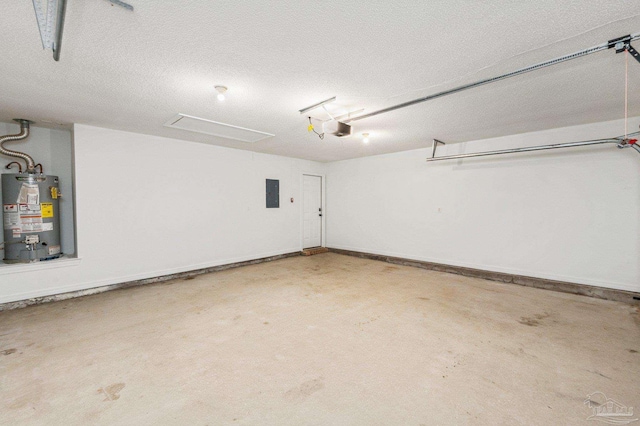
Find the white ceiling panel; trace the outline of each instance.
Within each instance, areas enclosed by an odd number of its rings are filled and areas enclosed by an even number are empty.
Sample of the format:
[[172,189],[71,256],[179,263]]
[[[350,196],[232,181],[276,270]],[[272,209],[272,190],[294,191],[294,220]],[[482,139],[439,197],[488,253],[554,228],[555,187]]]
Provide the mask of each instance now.
[[275,136],[275,135],[267,133],[232,125],[182,114],[178,114],[163,125],[166,127],[215,136],[227,139],[254,143],[267,138]]

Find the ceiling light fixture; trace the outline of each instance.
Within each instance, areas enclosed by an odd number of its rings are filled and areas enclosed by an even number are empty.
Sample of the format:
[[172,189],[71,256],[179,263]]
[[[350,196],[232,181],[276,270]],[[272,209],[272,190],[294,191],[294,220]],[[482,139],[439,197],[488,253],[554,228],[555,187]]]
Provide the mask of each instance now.
[[217,99],[220,101],[224,101],[225,99],[225,94],[228,89],[226,86],[216,86],[214,87],[218,93],[217,95]]
[[369,133],[364,133],[362,134],[363,138],[363,143],[368,144],[370,140],[369,137]]

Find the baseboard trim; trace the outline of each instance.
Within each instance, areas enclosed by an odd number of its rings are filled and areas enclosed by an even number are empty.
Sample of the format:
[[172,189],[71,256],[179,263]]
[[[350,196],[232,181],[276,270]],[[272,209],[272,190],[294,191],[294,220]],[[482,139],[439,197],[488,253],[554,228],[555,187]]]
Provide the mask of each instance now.
[[296,256],[300,256],[300,251],[287,253],[250,260],[209,267],[182,272],[169,274],[148,278],[100,286],[92,288],[61,293],[57,294],[3,303],[0,304],[0,311],[10,310],[35,305],[92,295],[114,290],[127,288],[179,279],[189,278],[204,274],[251,265],[263,263]]
[[582,284],[505,273],[436,263],[356,251],[333,248],[329,248],[330,252],[344,255],[381,261],[389,263],[466,276],[542,289],[591,297],[602,299],[622,302],[634,305],[640,304],[640,293],[623,290],[605,288]]
[[[334,253],[424,269],[501,282],[548,290],[622,302],[634,305],[640,305],[640,293],[628,291],[567,282],[464,267],[443,264],[356,251],[333,248],[328,249]],[[100,286],[93,288],[68,292],[4,303],[0,303],[0,311],[9,310],[96,294],[114,290],[198,276],[199,275],[273,261],[301,255],[300,251],[288,253],[261,258],[193,270],[126,282]]]

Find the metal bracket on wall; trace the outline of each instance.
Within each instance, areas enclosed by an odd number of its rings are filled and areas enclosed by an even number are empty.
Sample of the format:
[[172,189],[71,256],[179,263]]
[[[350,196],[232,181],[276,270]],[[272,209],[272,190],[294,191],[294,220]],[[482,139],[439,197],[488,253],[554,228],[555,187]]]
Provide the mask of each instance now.
[[432,157],[426,159],[427,162],[445,160],[485,156],[506,154],[535,151],[554,149],[576,147],[593,145],[610,143],[615,144],[619,149],[628,148],[632,148],[640,154],[640,147],[637,139],[631,139],[628,137],[640,135],[640,131],[625,136],[621,136],[613,138],[574,142],[554,144],[538,146],[517,148],[473,153],[452,155],[439,157],[435,157],[436,149],[438,143],[445,144],[441,141],[434,139]]
[[439,141],[441,140],[433,139],[432,155],[431,158],[435,158],[435,156],[438,143],[439,144],[445,145],[445,142]]

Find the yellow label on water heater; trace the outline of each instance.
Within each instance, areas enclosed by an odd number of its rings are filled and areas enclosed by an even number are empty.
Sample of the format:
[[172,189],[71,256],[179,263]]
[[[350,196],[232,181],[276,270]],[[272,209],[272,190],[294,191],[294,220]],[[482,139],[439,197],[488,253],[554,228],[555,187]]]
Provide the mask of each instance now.
[[52,218],[54,215],[53,203],[42,203],[41,206],[41,210],[42,218]]

